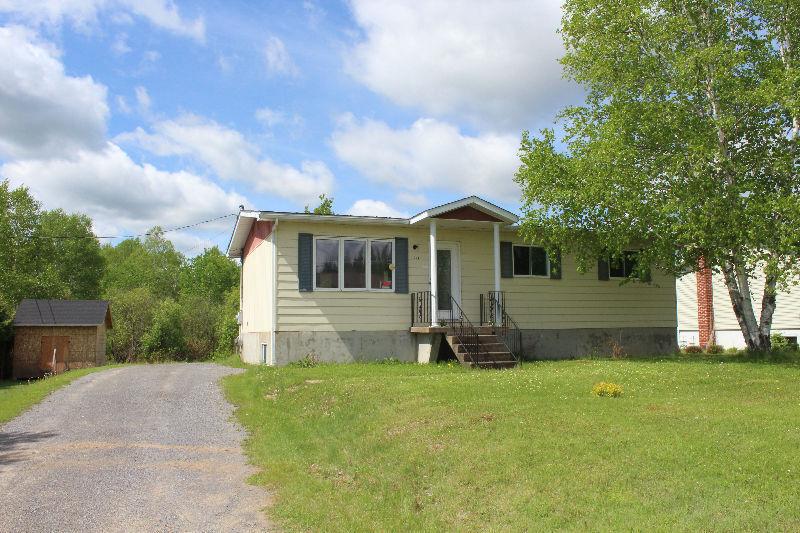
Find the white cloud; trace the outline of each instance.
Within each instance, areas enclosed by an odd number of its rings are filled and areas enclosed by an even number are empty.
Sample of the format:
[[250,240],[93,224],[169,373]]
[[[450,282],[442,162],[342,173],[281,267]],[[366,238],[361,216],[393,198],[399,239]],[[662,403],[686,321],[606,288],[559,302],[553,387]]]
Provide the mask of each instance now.
[[146,88],[142,86],[136,86],[135,89],[135,94],[138,106],[141,113],[145,114],[149,113],[151,106],[152,102],[149,94]]
[[60,156],[82,148],[97,148],[103,146],[109,109],[106,100],[107,88],[90,77],[75,77],[67,75],[59,58],[60,53],[52,44],[42,41],[31,31],[21,27],[0,27],[0,48],[3,52],[3,59],[0,63],[0,157],[39,157]]
[[401,218],[409,218],[409,214],[398,210],[390,206],[386,203],[382,201],[370,199],[360,199],[355,202],[346,213],[350,215]]
[[331,193],[335,177],[322,161],[303,161],[299,167],[279,163],[263,156],[257,146],[248,141],[241,133],[210,120],[194,115],[185,115],[173,120],[166,120],[154,123],[150,133],[141,128],[118,136],[117,141],[124,143],[133,143],[159,156],[186,156],[205,165],[216,175],[227,180],[247,182],[260,192],[278,195],[300,203],[306,203],[314,200],[322,193]]
[[117,107],[120,113],[128,115],[132,113],[132,110],[125,97],[121,95],[116,95],[116,101]]
[[563,46],[556,32],[561,16],[561,0],[509,0],[501,2],[430,0],[423,2],[398,2],[391,0],[351,0],[354,17],[365,33],[365,39],[353,47],[346,58],[349,72],[370,88],[401,105],[415,107],[433,115],[464,117],[481,126],[497,130],[517,129],[531,126],[531,122],[552,117],[553,110],[575,98],[579,89],[563,80],[557,59],[563,54]]
[[423,194],[414,193],[402,191],[397,194],[397,199],[400,203],[418,208],[423,207],[427,207],[431,205],[427,197]]
[[206,178],[184,171],[168,172],[147,164],[142,165],[135,162],[118,146],[109,142],[100,151],[80,150],[73,157],[44,160],[20,160],[4,164],[0,169],[15,185],[24,184],[48,207],[56,206],[85,213],[106,227],[124,228],[129,231],[141,232],[156,224],[165,226],[186,224],[236,211],[238,205],[248,203],[244,197],[234,192],[226,191]]
[[[289,114],[283,111],[265,107],[256,110],[254,115],[256,119],[268,129],[273,130],[280,126],[286,129],[290,137],[294,139],[301,137],[305,127],[305,121],[302,116],[295,113]],[[272,135],[271,131],[267,134]]]
[[281,39],[275,36],[270,36],[267,40],[264,49],[264,57],[267,69],[270,74],[277,75],[285,75],[291,77],[297,76],[299,72],[290,55]]
[[519,194],[512,177],[519,165],[517,154],[519,139],[514,135],[483,134],[476,136],[463,135],[455,126],[433,119],[419,119],[406,129],[393,129],[383,122],[365,119],[360,121],[348,115],[341,119],[331,139],[332,145],[338,157],[355,168],[366,178],[408,192],[424,192],[431,189],[479,195],[510,201],[518,200]]
[[144,18],[155,26],[179,35],[191,38],[202,42],[205,38],[205,23],[202,16],[191,20],[183,18],[173,0],[1,0],[0,5],[0,13],[6,13],[29,24],[56,26],[67,22],[79,28],[87,28],[96,24],[100,13],[106,11],[111,13],[113,22],[126,24],[130,19],[130,14]]
[[255,118],[264,125],[271,128],[286,121],[285,113],[264,106],[263,108],[257,109],[255,113]]
[[[138,164],[117,145],[105,139],[106,121],[109,113],[106,87],[88,78],[66,76],[56,48],[36,37],[31,31],[17,27],[0,27],[0,48],[7,53],[0,65],[0,159],[0,176],[10,179],[14,185],[26,185],[47,209],[60,207],[72,212],[78,211],[91,215],[96,230],[104,233],[143,232],[154,225],[171,226],[192,223],[235,211],[238,204],[249,204],[242,195],[224,189],[206,177],[185,171],[166,171],[149,164]],[[118,96],[115,103],[123,113],[132,111],[124,97]],[[136,91],[139,104],[147,106],[150,98],[144,89]],[[230,225],[228,221],[217,223],[219,230]]]
[[112,50],[115,54],[119,55],[123,55],[128,53],[132,51],[132,49],[128,43],[128,36],[124,33],[120,33],[114,41],[112,45]]

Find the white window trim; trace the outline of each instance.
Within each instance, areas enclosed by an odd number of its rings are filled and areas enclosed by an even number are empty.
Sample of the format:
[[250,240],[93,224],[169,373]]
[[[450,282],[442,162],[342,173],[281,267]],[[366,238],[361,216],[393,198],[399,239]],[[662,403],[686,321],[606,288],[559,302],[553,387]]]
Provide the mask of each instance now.
[[[377,289],[371,288],[371,242],[390,242],[392,246],[392,265],[396,265],[395,244],[395,238],[373,238],[365,237],[333,236],[315,235],[313,243],[312,263],[313,267],[313,290],[323,292],[363,292],[394,293],[396,286],[394,273],[395,274],[396,269],[391,269],[391,277],[392,287],[389,289]],[[318,288],[316,282],[317,277],[316,272],[316,260],[317,240],[335,240],[339,242],[338,255],[338,288]],[[366,287],[362,288],[357,287],[344,288],[344,241],[363,241],[366,245],[366,274],[365,283]]]
[[[534,278],[549,279],[551,272],[550,254],[545,249],[546,260],[546,274],[543,275],[539,274],[527,274],[519,275],[515,273],[515,259],[514,248],[535,248],[544,249],[542,246],[530,245],[522,245],[512,244],[512,274],[514,278]],[[529,266],[532,272],[532,266],[530,262],[530,254],[529,257]]]

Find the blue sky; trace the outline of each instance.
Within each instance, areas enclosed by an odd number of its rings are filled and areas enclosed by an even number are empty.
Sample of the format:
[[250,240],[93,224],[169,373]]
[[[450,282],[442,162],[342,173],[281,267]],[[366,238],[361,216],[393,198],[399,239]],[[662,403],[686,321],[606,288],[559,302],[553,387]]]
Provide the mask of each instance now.
[[[557,110],[579,99],[578,88],[563,80],[557,58],[563,53],[556,30],[560,16],[558,1],[446,2],[331,1],[189,2],[162,0],[6,0],[0,3],[0,47],[11,52],[0,66],[0,176],[29,187],[47,208],[59,207],[92,215],[98,234],[141,232],[154,225],[177,226],[234,212],[239,204],[259,209],[300,210],[323,192],[334,197],[337,213],[403,215],[474,193],[516,211],[519,196],[513,181],[520,131],[550,126]],[[231,220],[171,234],[180,249],[192,255],[212,244],[226,245]]]

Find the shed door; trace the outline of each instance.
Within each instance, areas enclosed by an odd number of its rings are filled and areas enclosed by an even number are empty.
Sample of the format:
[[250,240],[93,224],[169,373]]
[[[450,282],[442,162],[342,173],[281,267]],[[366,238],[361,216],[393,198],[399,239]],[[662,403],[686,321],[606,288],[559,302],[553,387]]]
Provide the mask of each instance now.
[[70,339],[68,336],[43,336],[41,340],[41,349],[40,368],[43,372],[60,373],[65,370],[68,358]]

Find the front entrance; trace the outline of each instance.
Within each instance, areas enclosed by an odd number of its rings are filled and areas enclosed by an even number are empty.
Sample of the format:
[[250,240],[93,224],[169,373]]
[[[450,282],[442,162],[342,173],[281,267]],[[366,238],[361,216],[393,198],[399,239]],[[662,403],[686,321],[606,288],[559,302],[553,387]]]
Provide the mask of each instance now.
[[440,321],[450,319],[453,299],[460,307],[461,303],[460,251],[458,243],[439,242],[437,246],[437,317]]

